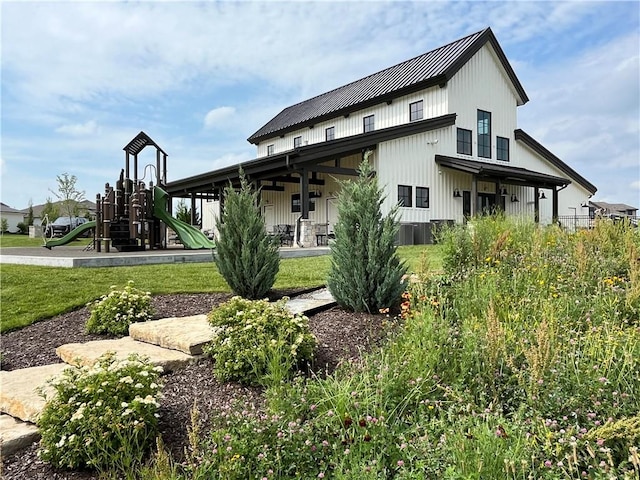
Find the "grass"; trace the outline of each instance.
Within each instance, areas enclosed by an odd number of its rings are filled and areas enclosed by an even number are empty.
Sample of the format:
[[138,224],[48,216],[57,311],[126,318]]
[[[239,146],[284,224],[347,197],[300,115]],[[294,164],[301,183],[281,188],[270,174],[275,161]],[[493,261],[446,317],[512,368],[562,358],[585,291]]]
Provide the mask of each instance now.
[[[36,321],[54,316],[80,307],[109,292],[111,285],[123,286],[132,279],[136,287],[152,294],[224,292],[230,291],[213,262],[209,263],[158,265],[70,269],[66,268],[2,264],[0,268],[1,279],[0,298],[1,326],[0,333],[27,326]],[[274,288],[279,289],[305,288],[324,285],[330,263],[330,256],[282,259]],[[441,264],[440,249],[436,246],[409,246],[399,248],[399,253],[408,263],[411,268],[418,268],[423,250],[432,253],[435,265]],[[23,240],[30,240],[23,236]]]
[[[41,247],[43,244],[43,238],[31,238],[27,235],[17,234],[8,234],[4,233],[6,234],[0,235],[0,248],[11,247]],[[80,244],[79,240],[74,243]]]

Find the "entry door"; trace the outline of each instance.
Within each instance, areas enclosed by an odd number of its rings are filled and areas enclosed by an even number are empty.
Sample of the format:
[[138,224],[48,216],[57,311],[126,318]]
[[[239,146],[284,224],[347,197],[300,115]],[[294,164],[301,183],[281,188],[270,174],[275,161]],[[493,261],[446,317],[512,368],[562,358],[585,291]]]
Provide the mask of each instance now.
[[480,214],[485,215],[495,214],[497,210],[505,211],[505,196],[499,196],[499,203],[495,203],[496,195],[492,193],[479,193],[477,199],[477,210]]
[[327,198],[326,201],[327,216],[325,221],[328,223],[328,233],[330,234],[334,233],[334,226],[338,220],[338,213],[337,202],[338,202],[337,198]]
[[265,223],[266,231],[269,232],[273,232],[273,228],[275,224],[275,216],[274,205],[263,205],[263,218]]

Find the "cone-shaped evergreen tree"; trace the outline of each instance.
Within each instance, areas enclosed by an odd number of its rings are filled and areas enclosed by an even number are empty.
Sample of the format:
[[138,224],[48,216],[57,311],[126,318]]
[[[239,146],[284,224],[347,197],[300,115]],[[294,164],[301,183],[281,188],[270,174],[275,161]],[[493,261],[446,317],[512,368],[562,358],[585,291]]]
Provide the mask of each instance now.
[[214,255],[215,262],[221,274],[234,293],[248,299],[262,299],[274,284],[279,267],[279,248],[276,240],[267,234],[261,211],[258,192],[253,190],[241,168],[240,173],[241,190],[237,191],[230,185],[225,188],[225,197],[224,206],[216,223],[219,234]]
[[338,195],[338,220],[335,226],[335,241],[331,247],[332,259],[327,285],[338,304],[344,308],[358,312],[377,312],[381,309],[396,305],[399,301],[404,287],[401,282],[402,277],[406,272],[406,267],[396,253],[395,238],[399,228],[398,215],[398,206],[394,207],[388,215],[383,217],[381,207],[385,197],[368,162],[368,154],[360,166],[358,180],[354,181],[341,182],[341,191]]

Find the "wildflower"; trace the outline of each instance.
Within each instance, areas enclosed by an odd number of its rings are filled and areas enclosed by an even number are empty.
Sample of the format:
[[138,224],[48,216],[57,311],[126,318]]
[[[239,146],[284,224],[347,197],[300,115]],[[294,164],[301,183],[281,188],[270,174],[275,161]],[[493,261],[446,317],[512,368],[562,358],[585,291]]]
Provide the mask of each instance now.
[[398,460],[397,463],[398,467],[403,467],[404,465],[404,461],[402,460]]

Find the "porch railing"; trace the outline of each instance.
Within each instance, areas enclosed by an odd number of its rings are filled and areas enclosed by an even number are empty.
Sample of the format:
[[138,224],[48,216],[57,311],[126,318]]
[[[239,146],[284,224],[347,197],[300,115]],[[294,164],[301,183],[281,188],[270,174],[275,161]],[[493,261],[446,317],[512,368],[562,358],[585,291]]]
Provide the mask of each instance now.
[[559,216],[558,221],[561,227],[566,230],[574,233],[580,230],[593,228],[596,222],[600,219],[609,219],[615,221],[627,221],[636,227],[640,224],[640,217],[636,216],[618,216],[614,215],[605,217],[597,217],[593,218],[588,215],[568,215],[566,216]]

